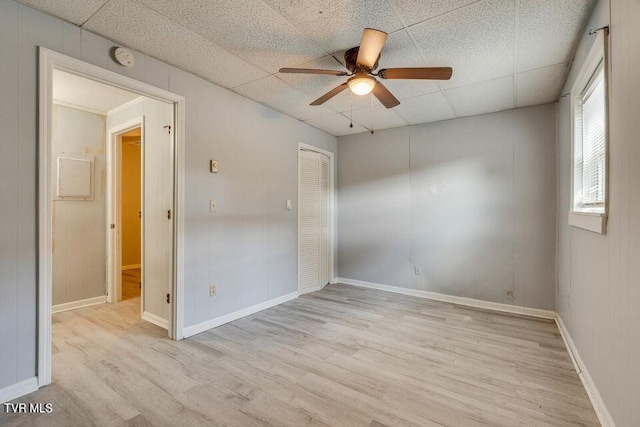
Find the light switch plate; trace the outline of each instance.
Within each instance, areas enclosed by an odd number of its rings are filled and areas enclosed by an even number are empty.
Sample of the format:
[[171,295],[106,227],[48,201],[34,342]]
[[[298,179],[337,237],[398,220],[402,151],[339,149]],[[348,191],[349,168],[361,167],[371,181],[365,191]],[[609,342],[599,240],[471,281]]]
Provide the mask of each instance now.
[[210,296],[215,296],[217,292],[217,289],[215,284],[211,284],[210,287]]
[[290,200],[286,200],[286,210],[291,210],[292,208],[292,201]]
[[217,204],[216,200],[210,200],[210,212],[212,212],[213,213],[217,211]]
[[216,160],[210,160],[210,172],[213,173],[218,173],[218,161]]
[[414,274],[417,275],[421,275],[421,273],[422,271],[420,266],[414,266]]

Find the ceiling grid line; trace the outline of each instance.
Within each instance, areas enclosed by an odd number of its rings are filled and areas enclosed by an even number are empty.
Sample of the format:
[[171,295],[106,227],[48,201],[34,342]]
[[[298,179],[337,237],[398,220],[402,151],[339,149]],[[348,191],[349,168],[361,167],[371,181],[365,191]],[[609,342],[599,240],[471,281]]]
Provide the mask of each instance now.
[[[405,22],[390,0],[387,1],[398,17],[411,41],[411,42],[421,58],[424,66],[429,66],[428,62],[424,56],[423,52],[418,46],[415,39],[414,35],[409,30]],[[456,117],[459,117],[454,107],[447,96],[440,83],[437,81],[435,82],[440,92],[451,109]],[[437,16],[440,16],[451,12],[453,11],[448,11],[441,14]],[[420,21],[423,23],[436,17],[433,17],[426,20]],[[403,118],[407,123],[414,124],[408,120]],[[460,8],[454,10],[457,10],[467,6],[464,6]]]
[[[485,0],[477,0],[470,3],[446,11],[430,17],[426,19],[404,26],[404,29],[407,30],[415,26],[417,26],[434,19],[441,17],[441,16],[467,8],[477,3],[484,1]],[[390,2],[394,0],[392,0],[386,0]]]
[[81,28],[90,20],[104,8],[111,0],[107,0],[99,7],[86,19],[78,26]]
[[[392,0],[386,0],[389,6],[394,13],[401,24],[402,28],[392,33],[396,33],[400,31],[404,31],[409,37],[414,48],[418,53],[423,62],[422,66],[427,66],[425,59],[416,45],[415,41],[410,33],[407,29],[407,25],[403,18],[397,9],[395,5]],[[412,123],[404,117],[398,112],[395,114],[400,117],[408,126]]]
[[[414,36],[411,31],[409,31],[403,21],[402,22],[408,35],[411,40],[411,42],[415,48],[422,59],[424,66],[428,66],[429,64],[422,51],[423,50],[419,48]],[[442,87],[441,83],[437,81],[435,83],[438,89],[453,112],[456,117],[459,117],[458,113],[449,99],[449,98]],[[451,11],[440,14],[439,16],[441,16],[451,12]],[[429,19],[422,21],[424,24]],[[459,8],[455,10],[462,9],[463,8]],[[410,121],[404,119],[408,122]],[[410,124],[415,124],[414,122]],[[467,6],[462,6],[465,7]],[[432,19],[434,18],[429,18]],[[455,69],[454,72],[455,74]]]
[[[317,48],[324,53],[324,57],[333,54],[327,51],[323,47],[318,44],[310,37],[309,37],[295,25],[291,22],[284,16],[277,11],[273,7],[263,0],[258,0],[277,15],[279,16],[293,28],[301,35],[310,42]],[[293,64],[296,65],[301,65],[299,64]],[[278,73],[273,73],[276,74]]]

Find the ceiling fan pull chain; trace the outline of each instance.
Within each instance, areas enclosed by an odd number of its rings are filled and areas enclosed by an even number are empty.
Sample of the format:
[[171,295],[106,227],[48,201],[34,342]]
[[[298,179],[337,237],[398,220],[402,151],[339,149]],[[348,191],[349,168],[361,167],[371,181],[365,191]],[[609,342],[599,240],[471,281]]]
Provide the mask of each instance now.
[[370,133],[373,134],[374,134],[373,123],[373,93],[371,93],[370,98]]
[[353,122],[352,118],[353,110],[353,92],[350,91],[350,128],[353,128]]

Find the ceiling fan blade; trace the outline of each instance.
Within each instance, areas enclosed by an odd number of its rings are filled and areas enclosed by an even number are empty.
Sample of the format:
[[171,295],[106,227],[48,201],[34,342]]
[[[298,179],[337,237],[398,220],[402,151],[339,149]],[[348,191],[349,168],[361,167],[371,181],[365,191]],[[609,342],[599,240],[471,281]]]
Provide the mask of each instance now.
[[452,68],[448,67],[421,67],[417,68],[395,68],[383,69],[378,72],[378,76],[384,79],[420,79],[443,80],[449,80],[452,75]]
[[359,65],[372,69],[378,60],[381,51],[387,38],[387,33],[382,31],[369,28],[366,28],[363,33],[357,56],[356,63]]
[[375,97],[387,108],[392,108],[400,104],[400,102],[381,82],[377,82],[372,92]]
[[288,73],[311,74],[320,74],[325,75],[342,76],[346,76],[348,73],[344,71],[330,70],[315,69],[293,68],[282,68],[278,71],[281,73]]
[[320,105],[324,103],[330,99],[346,89],[348,87],[346,82],[331,90],[310,104],[311,105],[315,106]]

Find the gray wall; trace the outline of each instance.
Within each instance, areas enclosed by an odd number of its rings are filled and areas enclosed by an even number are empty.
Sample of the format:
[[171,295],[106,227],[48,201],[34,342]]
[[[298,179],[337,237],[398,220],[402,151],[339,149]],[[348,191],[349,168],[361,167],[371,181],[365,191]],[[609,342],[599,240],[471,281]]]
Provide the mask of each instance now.
[[558,111],[558,273],[557,308],[571,335],[606,405],[618,427],[640,425],[640,365],[640,249],[640,79],[640,2],[632,0],[601,0],[596,7],[581,42],[564,90],[569,91],[594,39],[587,30],[611,24],[611,48],[610,129],[609,197],[610,207],[607,234],[603,235],[568,226],[567,217],[570,201],[570,154],[571,142],[570,101],[568,97],[560,101]]
[[[549,104],[468,118],[342,137],[338,139],[339,249],[338,267],[341,277],[389,285],[543,309],[554,310],[556,192],[555,105]],[[422,275],[415,275],[412,268],[416,265],[422,267]]]
[[[53,305],[72,302],[105,295],[106,273],[106,116],[54,104],[52,111],[52,148],[57,155],[66,155],[80,158],[85,154],[93,154],[93,200],[61,200],[56,197],[56,178],[52,178],[52,216],[53,220],[52,295]],[[52,170],[55,176],[56,159],[54,155]]]
[[[185,325],[189,326],[296,290],[296,210],[284,210],[286,199],[297,200],[297,141],[303,141],[332,151],[336,151],[336,138],[180,70],[138,53],[135,66],[129,70],[119,67],[110,59],[109,52],[114,44],[79,28],[9,0],[0,0],[0,125],[3,131],[0,148],[0,304],[0,389],[36,375],[37,184],[37,45],[43,46],[185,96],[186,100],[186,254]],[[215,176],[208,172],[208,160],[219,159],[221,172]],[[217,215],[210,215],[208,199],[219,200],[220,207]],[[218,284],[218,297],[208,297],[209,283]]]

